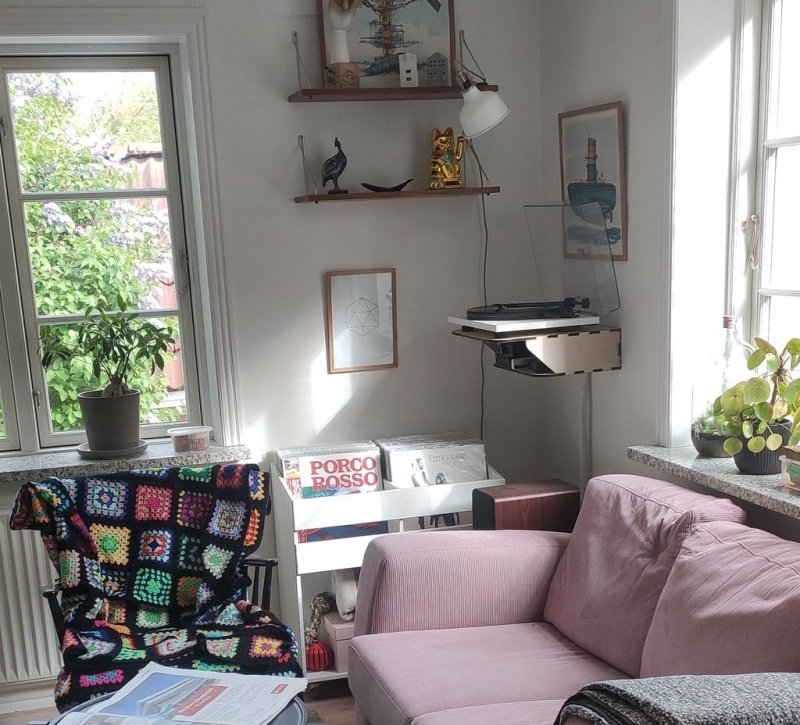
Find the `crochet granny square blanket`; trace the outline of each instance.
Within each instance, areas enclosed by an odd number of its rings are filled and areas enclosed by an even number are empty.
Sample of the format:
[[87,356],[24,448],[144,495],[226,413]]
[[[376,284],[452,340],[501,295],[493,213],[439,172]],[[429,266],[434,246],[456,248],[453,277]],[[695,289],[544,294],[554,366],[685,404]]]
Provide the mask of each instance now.
[[62,711],[91,698],[119,689],[149,661],[180,667],[231,672],[302,676],[292,631],[271,614],[245,601],[246,586],[250,583],[243,566],[244,559],[258,547],[270,507],[269,476],[253,464],[140,470],[70,479],[51,478],[21,486],[9,521],[12,529],[38,529],[58,575],[65,629],[61,644],[64,665],[55,685],[56,706]]

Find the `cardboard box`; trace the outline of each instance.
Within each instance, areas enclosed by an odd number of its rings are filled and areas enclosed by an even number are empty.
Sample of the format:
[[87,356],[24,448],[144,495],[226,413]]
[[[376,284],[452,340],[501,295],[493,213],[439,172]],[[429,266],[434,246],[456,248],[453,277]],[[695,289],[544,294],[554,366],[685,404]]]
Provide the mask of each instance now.
[[324,614],[322,620],[322,625],[318,634],[320,639],[328,644],[334,652],[334,669],[338,672],[347,672],[347,655],[350,641],[353,637],[354,627],[354,621],[344,621],[338,613],[334,611]]

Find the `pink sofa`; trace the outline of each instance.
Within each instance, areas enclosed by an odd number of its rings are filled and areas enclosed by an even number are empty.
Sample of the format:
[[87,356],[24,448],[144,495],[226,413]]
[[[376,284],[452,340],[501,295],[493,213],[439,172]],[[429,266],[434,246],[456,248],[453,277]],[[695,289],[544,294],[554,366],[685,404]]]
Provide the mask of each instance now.
[[679,674],[800,671],[800,545],[744,525],[745,512],[728,500],[701,494],[664,482],[632,475],[606,475],[590,480],[573,534],[526,531],[435,531],[392,535],[375,539],[367,549],[359,582],[354,636],[349,650],[349,680],[361,721],[373,725],[551,725],[564,700],[586,684],[599,680]]

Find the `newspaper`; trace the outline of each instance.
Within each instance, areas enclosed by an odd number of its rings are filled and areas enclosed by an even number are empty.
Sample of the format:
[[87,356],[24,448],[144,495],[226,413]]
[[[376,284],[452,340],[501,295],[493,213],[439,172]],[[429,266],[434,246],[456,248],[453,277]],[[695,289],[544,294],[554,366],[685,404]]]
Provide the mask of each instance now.
[[294,697],[306,689],[307,679],[261,675],[246,675],[175,668],[149,663],[135,678],[108,699],[104,699],[79,712],[68,713],[59,721],[60,725],[167,725],[187,722],[212,725],[259,725],[269,723],[287,706]]

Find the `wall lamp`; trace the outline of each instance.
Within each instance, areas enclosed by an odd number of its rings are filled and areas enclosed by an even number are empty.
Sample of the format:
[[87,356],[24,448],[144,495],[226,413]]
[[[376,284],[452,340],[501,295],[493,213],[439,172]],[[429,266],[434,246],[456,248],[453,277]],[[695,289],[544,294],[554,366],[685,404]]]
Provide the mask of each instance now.
[[[508,115],[510,109],[497,92],[489,90],[481,90],[473,79],[478,78],[481,82],[486,83],[486,78],[465,39],[464,30],[459,30],[459,39],[460,59],[458,63],[460,67],[458,74],[464,104],[459,114],[459,121],[466,139],[472,139],[492,129]],[[463,61],[463,54],[465,47],[477,70],[477,72],[466,67]]]

